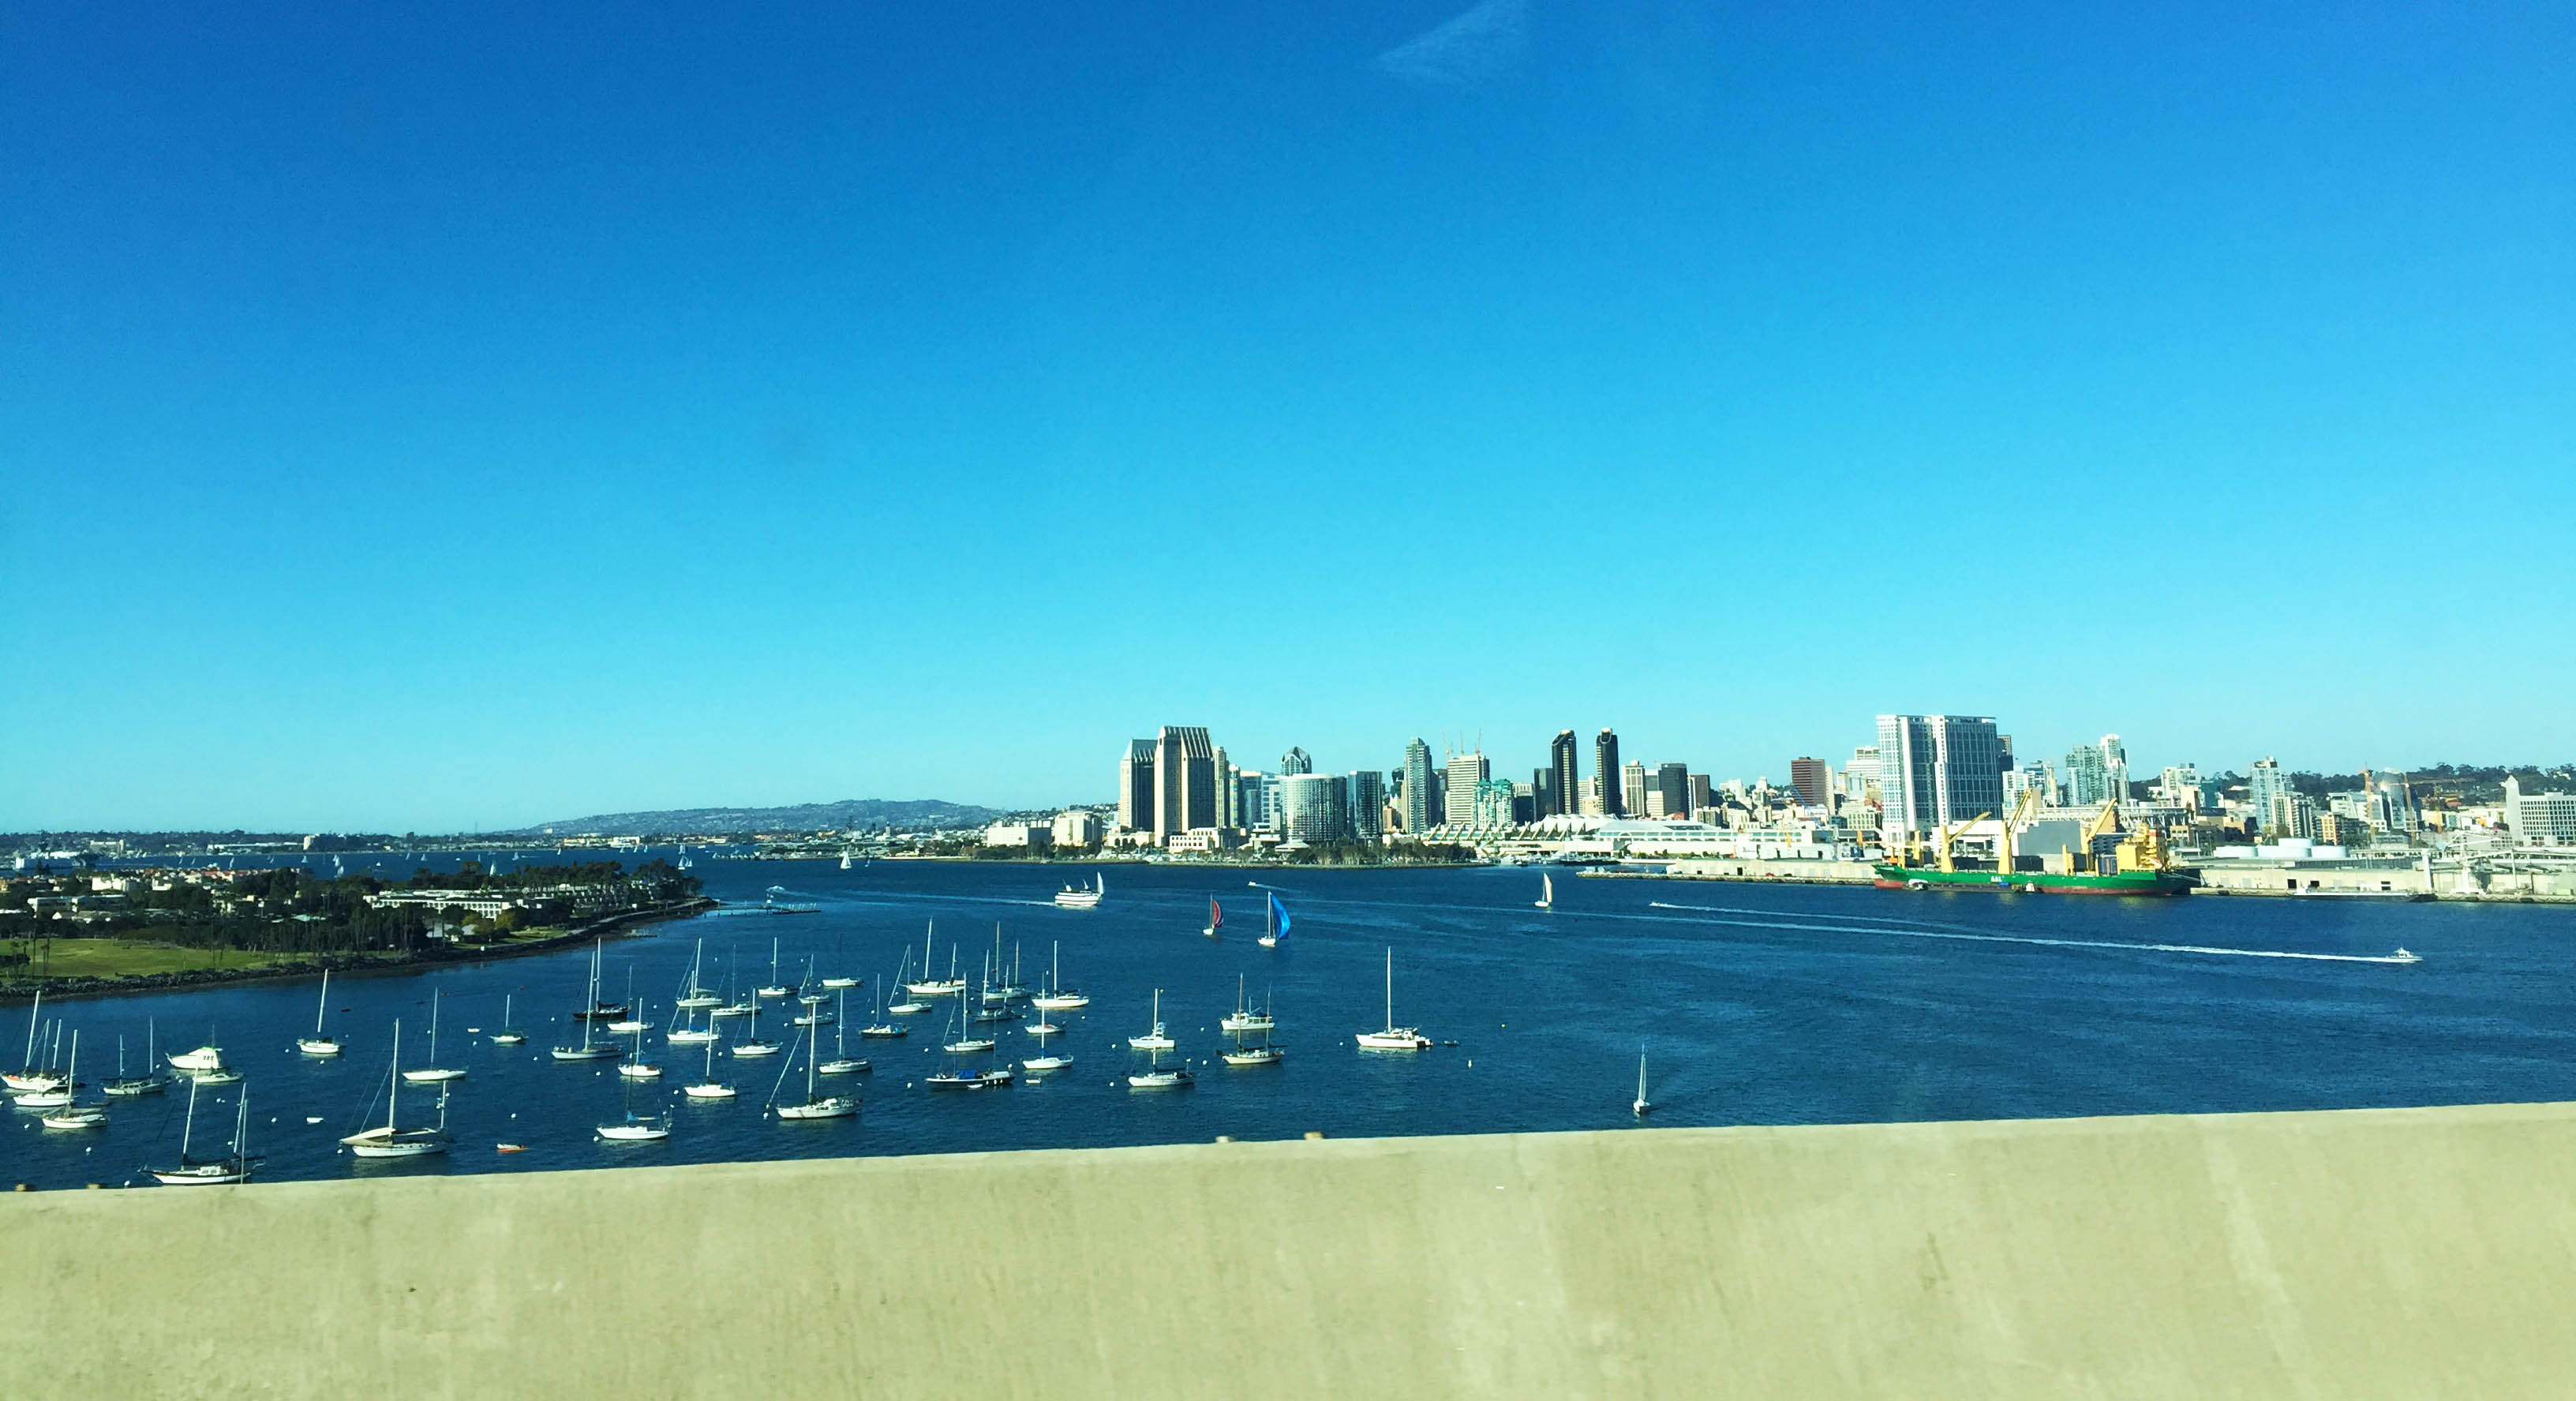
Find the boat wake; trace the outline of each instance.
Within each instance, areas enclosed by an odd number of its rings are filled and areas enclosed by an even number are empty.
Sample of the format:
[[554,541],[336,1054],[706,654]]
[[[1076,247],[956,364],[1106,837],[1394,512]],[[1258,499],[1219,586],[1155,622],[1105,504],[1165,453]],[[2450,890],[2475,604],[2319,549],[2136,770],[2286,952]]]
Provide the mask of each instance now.
[[[2059,947],[2389,965],[2420,963],[2420,956],[2402,951],[2389,955],[2360,955],[2171,944],[2159,944],[1999,935],[1937,929],[1782,922],[1776,919],[1716,919],[1691,922],[1775,929],[1899,936],[1917,938]],[[1692,913],[1731,914],[1748,912],[1650,901],[1650,908]]]

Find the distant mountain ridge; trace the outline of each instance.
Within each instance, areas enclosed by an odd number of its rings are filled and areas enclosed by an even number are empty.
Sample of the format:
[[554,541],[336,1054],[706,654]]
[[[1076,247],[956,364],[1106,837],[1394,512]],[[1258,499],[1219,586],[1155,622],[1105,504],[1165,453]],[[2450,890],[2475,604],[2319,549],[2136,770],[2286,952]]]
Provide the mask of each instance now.
[[784,832],[823,830],[906,829],[981,826],[1002,815],[995,809],[936,800],[884,800],[868,799],[769,807],[694,808],[594,815],[539,824],[523,830],[564,835],[591,833],[612,836],[640,836],[652,834]]

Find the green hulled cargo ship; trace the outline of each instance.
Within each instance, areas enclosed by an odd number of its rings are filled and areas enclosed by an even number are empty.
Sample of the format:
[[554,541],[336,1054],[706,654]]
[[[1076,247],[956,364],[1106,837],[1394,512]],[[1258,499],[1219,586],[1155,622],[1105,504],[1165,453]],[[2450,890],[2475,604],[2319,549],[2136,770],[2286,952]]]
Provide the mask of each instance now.
[[2030,893],[2147,896],[2171,896],[2185,893],[2197,882],[2189,873],[2179,871],[2133,870],[2109,874],[2055,873],[2019,871],[2008,875],[1992,870],[1946,871],[1887,863],[1874,866],[1875,885],[1883,889],[1976,889]]

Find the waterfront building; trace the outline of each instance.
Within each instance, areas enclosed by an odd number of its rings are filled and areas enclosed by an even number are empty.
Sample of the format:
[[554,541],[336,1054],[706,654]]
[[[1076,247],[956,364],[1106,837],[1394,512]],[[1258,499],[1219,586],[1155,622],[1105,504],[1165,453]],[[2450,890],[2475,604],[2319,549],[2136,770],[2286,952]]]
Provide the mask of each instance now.
[[1386,806],[1381,774],[1374,770],[1352,771],[1345,780],[1347,786],[1346,807],[1351,835],[1354,839],[1373,843],[1381,836],[1382,813]]
[[2195,765],[2167,765],[2162,769],[2155,796],[2164,803],[2182,808],[2185,812],[2195,812],[2199,809],[2201,780]]
[[2517,777],[2508,774],[2504,786],[2503,819],[2516,845],[2576,845],[2576,795],[2558,792],[2525,793]]
[[1103,822],[1098,813],[1085,809],[1069,809],[1058,814],[1051,826],[1051,843],[1058,847],[1087,847],[1102,842],[1106,835]]
[[2003,812],[2001,775],[1997,768],[1998,736],[1992,717],[1886,714],[1878,717],[1883,827],[1891,833],[1928,832],[1945,823],[1964,823],[1982,814]]
[[2376,774],[2366,768],[2361,773],[2372,799],[2369,818],[2377,832],[2388,835],[2411,835],[2420,824],[2409,786],[2403,774],[2382,771]]
[[1514,784],[1508,779],[1481,778],[1474,784],[1470,825],[1477,830],[1500,830],[1514,826]]
[[1829,765],[1821,759],[1801,756],[1793,759],[1791,765],[1791,785],[1803,803],[1811,807],[1826,808],[1830,807],[1831,778]]
[[1550,784],[1545,791],[1554,805],[1546,815],[1572,815],[1580,806],[1581,787],[1577,759],[1577,736],[1571,729],[1560,730],[1549,744],[1549,764]]
[[1621,770],[1618,737],[1613,730],[1605,727],[1596,736],[1594,748],[1596,792],[1604,815],[1622,816],[1628,810],[1622,805]]
[[1626,815],[1642,815],[1645,809],[1647,780],[1645,766],[1639,761],[1629,761],[1618,769],[1619,813]]
[[1281,834],[1290,843],[1338,842],[1349,838],[1348,787],[1342,776],[1318,775],[1310,772],[1277,776],[1283,813]]
[[1045,824],[1038,824],[1017,820],[1009,820],[988,824],[981,843],[988,847],[1031,848],[1047,848],[1052,842],[1052,826]]
[[1294,746],[1282,757],[1280,771],[1282,775],[1299,775],[1312,773],[1313,769],[1311,757],[1300,747]]
[[1155,804],[1153,828],[1156,845],[1167,844],[1172,837],[1197,828],[1218,826],[1218,812],[1214,747],[1205,728],[1166,726],[1160,729],[1155,752]]
[[1139,739],[1130,742],[1127,752],[1119,764],[1117,821],[1121,829],[1133,831],[1148,830],[1154,825],[1157,788],[1154,779],[1157,746],[1155,740]]
[[2127,764],[2124,748],[2118,735],[2108,734],[2101,737],[2099,744],[2104,778],[2110,801],[2125,802],[2130,799]]
[[1445,818],[1451,824],[1469,823],[1474,820],[1477,786],[1491,778],[1487,756],[1477,752],[1450,756],[1446,765]]
[[2278,838],[2312,840],[2319,835],[2319,811],[2313,799],[2305,794],[2294,791],[2282,791],[2274,794],[2267,809],[2259,815],[2264,829]]
[[1399,794],[1403,817],[1402,827],[1405,832],[1418,835],[1436,825],[1438,820],[1432,809],[1432,770],[1428,746],[1422,738],[1416,736],[1405,745]]
[[1879,754],[1876,745],[1855,746],[1843,776],[1843,795],[1848,802],[1864,803],[1870,799],[1879,781]]

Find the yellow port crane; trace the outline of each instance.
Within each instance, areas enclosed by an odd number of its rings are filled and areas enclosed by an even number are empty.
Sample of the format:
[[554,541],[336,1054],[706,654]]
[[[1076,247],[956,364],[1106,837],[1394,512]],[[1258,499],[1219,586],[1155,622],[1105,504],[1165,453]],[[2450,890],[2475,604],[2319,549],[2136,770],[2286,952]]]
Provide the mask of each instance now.
[[2002,825],[1997,844],[1997,865],[1999,874],[2009,878],[2015,869],[2016,855],[2016,829],[2026,822],[2037,809],[2040,792],[2036,787],[2025,787],[2011,814]]
[[1954,872],[1953,841],[1958,833],[1993,815],[1990,810],[1982,812],[1966,822],[1954,825],[1947,823],[1941,825],[1937,848],[1937,859],[1938,869],[1945,873]]

